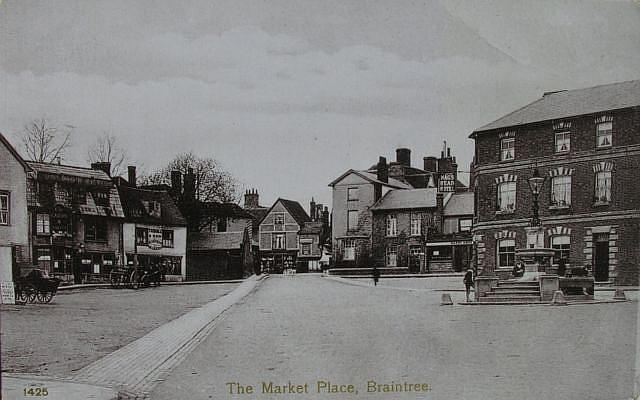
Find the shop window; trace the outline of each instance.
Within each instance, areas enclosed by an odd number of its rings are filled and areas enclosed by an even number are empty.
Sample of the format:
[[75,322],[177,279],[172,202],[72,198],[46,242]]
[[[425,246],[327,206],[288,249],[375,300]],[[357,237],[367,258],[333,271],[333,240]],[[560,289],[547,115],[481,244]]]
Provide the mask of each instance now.
[[146,228],[136,228],[136,245],[148,245],[148,229]]
[[397,246],[388,246],[386,252],[386,266],[389,267],[396,267],[397,265]]
[[552,236],[551,241],[551,247],[555,250],[554,259],[554,263],[558,263],[562,259],[568,262],[570,255],[570,236],[566,235],[560,235],[558,236]]
[[555,206],[569,206],[571,203],[571,176],[557,176],[552,178],[551,204]]
[[90,241],[107,241],[107,221],[102,219],[97,218],[95,219],[88,219],[85,223],[85,240]]
[[516,202],[516,182],[505,182],[498,184],[498,201],[497,205],[499,211],[506,212],[512,212],[515,210]]
[[175,247],[174,246],[174,232],[171,230],[163,230],[162,233],[162,247],[171,248]]
[[356,230],[357,230],[358,226],[358,211],[356,210],[349,210],[348,213],[347,230],[351,231]]
[[498,261],[498,266],[503,268],[508,267],[512,268],[515,264],[515,239],[502,239],[498,241],[497,249]]
[[595,203],[609,203],[611,200],[611,171],[601,171],[596,173],[595,180]]
[[607,122],[603,122],[596,124],[596,147],[599,148],[610,147],[612,144],[612,122],[611,121]]
[[37,214],[36,217],[36,234],[41,235],[50,234],[50,216],[47,214]]
[[344,239],[344,244],[343,259],[346,260],[350,261],[351,260],[355,260],[355,240],[351,239]]
[[387,216],[386,223],[386,236],[390,237],[397,236],[397,219],[395,214],[390,214]]
[[0,225],[9,225],[10,205],[10,197],[8,192],[2,192],[0,195]]
[[502,161],[513,160],[515,157],[515,140],[514,136],[509,138],[505,138],[501,139],[500,146],[501,150],[500,155],[500,160]]

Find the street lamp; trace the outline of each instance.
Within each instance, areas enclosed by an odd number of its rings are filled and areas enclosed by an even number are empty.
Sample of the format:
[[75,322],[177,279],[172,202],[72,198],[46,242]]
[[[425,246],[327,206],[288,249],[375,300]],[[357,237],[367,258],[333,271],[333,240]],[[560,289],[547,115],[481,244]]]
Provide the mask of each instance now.
[[544,185],[545,177],[541,177],[537,168],[535,168],[533,172],[533,176],[528,179],[528,183],[532,193],[533,197],[533,217],[531,223],[531,227],[536,227],[540,226],[538,197]]

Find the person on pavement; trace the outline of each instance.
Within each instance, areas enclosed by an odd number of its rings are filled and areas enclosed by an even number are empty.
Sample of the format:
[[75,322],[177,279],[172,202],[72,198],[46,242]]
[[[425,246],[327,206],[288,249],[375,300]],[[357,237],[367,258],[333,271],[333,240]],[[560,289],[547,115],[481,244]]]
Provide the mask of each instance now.
[[378,281],[380,277],[380,272],[376,266],[374,266],[373,269],[373,276],[374,286],[377,286]]
[[470,288],[474,286],[473,275],[473,271],[472,269],[468,269],[464,276],[463,281],[465,285],[466,291],[466,301],[470,303]]

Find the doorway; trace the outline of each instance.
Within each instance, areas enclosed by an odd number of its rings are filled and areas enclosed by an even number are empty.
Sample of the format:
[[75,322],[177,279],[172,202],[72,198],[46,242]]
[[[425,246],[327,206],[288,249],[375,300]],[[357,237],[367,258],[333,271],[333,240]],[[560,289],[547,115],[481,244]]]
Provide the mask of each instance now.
[[593,272],[594,276],[594,280],[600,282],[609,280],[609,241],[608,234],[595,235],[593,261],[594,268]]

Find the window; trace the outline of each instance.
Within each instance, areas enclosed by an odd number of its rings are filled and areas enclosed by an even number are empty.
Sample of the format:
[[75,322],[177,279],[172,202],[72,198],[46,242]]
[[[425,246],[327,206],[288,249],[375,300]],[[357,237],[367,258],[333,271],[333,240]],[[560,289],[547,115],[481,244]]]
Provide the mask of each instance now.
[[355,240],[351,239],[346,239],[344,240],[344,244],[343,259],[346,260],[355,260]]
[[470,218],[466,219],[460,219],[459,222],[459,231],[462,232],[466,232],[471,231],[472,225],[472,221],[474,221]]
[[506,212],[512,212],[515,210],[516,194],[516,182],[503,182],[498,185],[498,210]]
[[351,231],[357,229],[358,227],[358,211],[356,210],[349,210],[348,213],[347,229]]
[[596,173],[595,186],[595,199],[596,203],[606,203],[610,202],[611,198],[611,171],[601,171]]
[[285,249],[285,234],[274,234],[273,237],[273,244],[272,248],[275,249]]
[[417,236],[421,235],[422,215],[423,214],[416,213],[412,213],[411,216],[411,235],[413,236]]
[[51,253],[50,248],[46,248],[41,247],[37,248],[37,261],[50,261],[51,259]]
[[9,223],[9,206],[10,202],[9,193],[0,193],[0,225],[8,225]]
[[100,219],[90,219],[85,222],[85,240],[90,241],[107,241],[107,221]]
[[395,214],[391,214],[387,216],[386,225],[386,236],[397,236],[397,219]]
[[136,228],[136,245],[148,245],[148,229],[144,228]]
[[554,263],[558,263],[559,259],[564,259],[565,261],[569,261],[570,251],[570,236],[566,235],[560,236],[552,236],[551,241],[551,247],[555,250],[554,259]]
[[347,191],[347,195],[348,201],[353,201],[358,200],[358,188],[348,188]]
[[73,202],[78,205],[85,205],[86,203],[86,192],[82,189],[75,189],[73,192]]
[[37,214],[36,219],[36,233],[39,234],[49,234],[50,232],[50,218],[48,214]]
[[311,255],[311,244],[309,243],[302,243],[301,246],[301,254],[304,255]]
[[571,203],[571,176],[557,176],[552,179],[551,204],[557,206],[569,206]]
[[568,132],[557,132],[559,133],[555,133],[555,151],[559,153],[562,152],[568,152],[570,149],[570,133]]
[[386,252],[386,266],[391,267],[396,267],[397,265],[397,246],[388,246]]
[[226,232],[227,230],[227,218],[221,218],[217,220],[217,232]]
[[609,147],[612,145],[612,122],[601,122],[596,125],[596,148]]
[[513,160],[515,156],[515,138],[506,138],[502,139],[500,145],[501,147],[500,160],[504,161],[505,160]]
[[171,230],[163,230],[162,233],[162,247],[171,248],[175,247],[174,246],[174,232]]
[[502,239],[498,241],[498,267],[510,267],[512,268],[515,264],[515,239]]
[[421,247],[418,245],[411,245],[409,249],[409,255],[413,257],[416,257],[421,255],[422,254]]
[[109,196],[108,192],[100,191],[95,191],[97,192],[93,192],[94,201],[97,206],[103,206],[108,207],[109,205]]
[[274,216],[274,226],[275,224],[274,230],[278,231],[280,230],[284,230],[285,217],[284,213],[275,213]]

